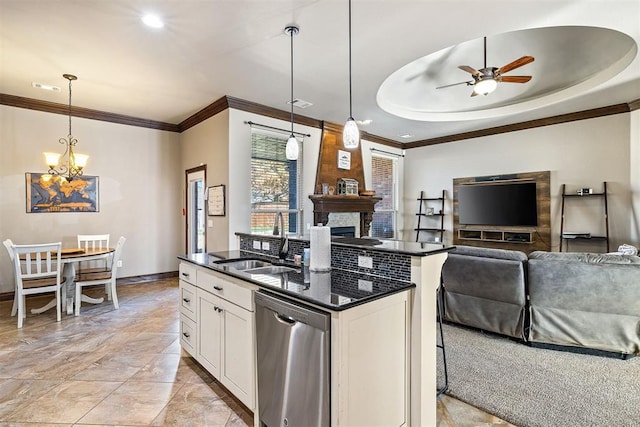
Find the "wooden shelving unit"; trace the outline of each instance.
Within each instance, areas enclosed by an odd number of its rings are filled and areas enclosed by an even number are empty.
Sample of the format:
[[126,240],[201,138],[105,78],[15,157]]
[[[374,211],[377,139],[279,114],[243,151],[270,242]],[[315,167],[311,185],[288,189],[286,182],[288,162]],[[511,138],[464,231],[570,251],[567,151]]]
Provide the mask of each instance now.
[[523,243],[530,244],[534,242],[534,236],[535,232],[531,231],[511,231],[499,230],[477,229],[472,229],[467,228],[458,230],[458,239],[463,240],[471,240],[493,242],[516,243]]
[[[609,235],[608,212],[607,183],[603,181],[603,191],[599,193],[573,194],[566,194],[566,185],[562,184],[561,224],[560,227],[560,242],[559,251],[563,252],[563,243],[566,241],[564,245],[568,251],[568,241],[597,241],[604,242],[606,246],[606,252],[610,251]],[[590,235],[586,236],[582,235],[565,236],[564,223],[565,225],[565,201],[581,199],[583,201],[592,198],[599,198],[603,200],[604,206],[604,226],[605,234],[604,236],[596,235]]]
[[[446,190],[443,189],[441,197],[429,198],[425,196],[424,191],[420,191],[420,197],[417,199],[419,203],[419,208],[416,214],[418,218],[418,223],[414,231],[416,231],[416,242],[420,242],[420,232],[427,232],[431,238],[427,240],[423,240],[423,242],[438,243],[442,243],[444,235],[444,205],[446,194]],[[424,227],[422,222],[423,220],[428,221],[428,225],[432,225],[435,227]]]

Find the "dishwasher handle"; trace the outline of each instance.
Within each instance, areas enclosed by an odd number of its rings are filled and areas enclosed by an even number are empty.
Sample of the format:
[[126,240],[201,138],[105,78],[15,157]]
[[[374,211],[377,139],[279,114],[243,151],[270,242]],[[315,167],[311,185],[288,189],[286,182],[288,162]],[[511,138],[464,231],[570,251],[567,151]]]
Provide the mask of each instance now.
[[259,291],[254,294],[255,305],[263,307],[275,313],[278,321],[282,323],[292,324],[291,321],[305,324],[324,331],[330,331],[330,313],[305,305],[301,303],[286,299],[280,296],[275,296]]
[[298,323],[295,319],[289,316],[286,316],[273,312],[273,314],[277,321],[281,323],[289,326],[293,326],[294,324]]

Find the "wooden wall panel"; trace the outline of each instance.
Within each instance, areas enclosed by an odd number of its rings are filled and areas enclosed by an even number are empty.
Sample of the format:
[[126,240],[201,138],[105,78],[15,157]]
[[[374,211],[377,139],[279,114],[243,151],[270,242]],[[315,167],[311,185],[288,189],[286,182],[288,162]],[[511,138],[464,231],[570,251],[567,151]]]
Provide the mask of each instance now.
[[[358,181],[360,191],[365,189],[364,187],[365,183],[364,178],[363,163],[361,149],[361,144],[355,149],[349,150],[344,148],[342,141],[342,127],[340,126],[325,122],[323,128],[315,182],[315,194],[321,194],[321,184],[326,183],[337,188],[337,181],[341,178],[350,178]],[[340,150],[351,153],[351,164],[349,170],[338,168],[338,155]]]

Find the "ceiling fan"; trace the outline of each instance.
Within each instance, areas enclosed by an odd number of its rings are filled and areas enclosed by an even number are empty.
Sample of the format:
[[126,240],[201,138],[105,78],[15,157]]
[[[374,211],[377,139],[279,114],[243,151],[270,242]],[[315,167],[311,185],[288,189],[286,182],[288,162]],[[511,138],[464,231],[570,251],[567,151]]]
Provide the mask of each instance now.
[[534,61],[534,57],[530,56],[524,56],[514,61],[499,68],[493,67],[487,67],[486,54],[486,37],[484,37],[484,68],[477,70],[467,65],[461,65],[458,68],[471,74],[473,80],[456,83],[438,87],[435,89],[440,89],[463,84],[474,87],[471,97],[481,94],[486,95],[494,91],[497,87],[498,83],[525,83],[531,80],[532,76],[504,76],[503,74],[525,65]]

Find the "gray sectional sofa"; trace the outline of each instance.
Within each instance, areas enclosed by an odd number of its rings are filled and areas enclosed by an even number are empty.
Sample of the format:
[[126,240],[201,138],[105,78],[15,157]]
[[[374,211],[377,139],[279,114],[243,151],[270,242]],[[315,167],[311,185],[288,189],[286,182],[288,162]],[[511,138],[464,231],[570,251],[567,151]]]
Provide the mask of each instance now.
[[527,256],[524,252],[465,246],[458,246],[455,250],[449,253],[442,272],[445,320],[521,339],[525,338],[524,334],[526,297],[525,268]]
[[577,350],[586,349],[616,353],[620,355],[640,355],[640,256],[579,253],[532,252],[528,258],[523,252],[459,246],[449,256],[442,270],[444,294],[445,320],[525,340],[533,345],[547,346]]

